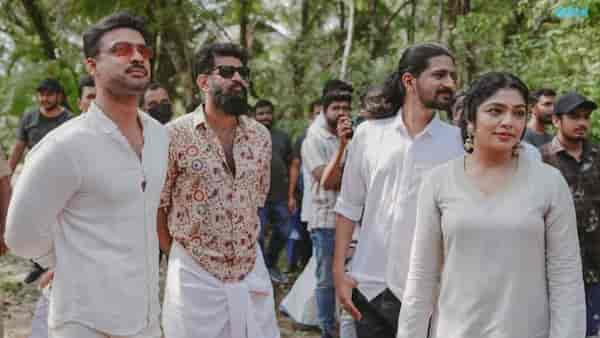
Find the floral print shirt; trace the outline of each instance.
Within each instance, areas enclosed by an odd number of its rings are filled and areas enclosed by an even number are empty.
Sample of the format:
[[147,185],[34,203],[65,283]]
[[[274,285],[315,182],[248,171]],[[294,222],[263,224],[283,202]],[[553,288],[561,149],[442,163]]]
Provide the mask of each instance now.
[[161,197],[161,204],[168,216],[168,228],[173,239],[179,242],[201,267],[224,283],[241,282],[253,269],[256,258],[256,248],[260,225],[257,210],[264,205],[270,184],[270,167],[272,152],[270,135],[268,130],[257,122],[245,116],[240,116],[235,132],[233,150],[235,166],[233,171],[228,167],[224,151],[216,133],[207,124],[202,106],[195,111],[172,122],[167,126],[170,135],[169,162],[166,181]]
[[582,259],[584,283],[589,284],[595,284],[600,283],[600,149],[595,145],[584,141],[581,161],[577,160],[567,153],[556,136],[552,141],[541,148],[543,158],[545,162],[559,169],[564,176],[571,190],[575,206]]

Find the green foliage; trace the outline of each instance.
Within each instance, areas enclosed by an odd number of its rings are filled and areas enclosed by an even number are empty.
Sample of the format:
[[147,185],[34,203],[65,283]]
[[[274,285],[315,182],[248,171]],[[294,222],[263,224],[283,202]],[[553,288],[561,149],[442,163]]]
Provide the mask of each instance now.
[[[258,0],[119,0],[109,1],[83,0],[39,0],[34,2],[44,16],[44,31],[48,32],[56,53],[56,59],[49,59],[44,41],[31,16],[19,0],[0,0],[0,41],[6,42],[0,48],[0,141],[5,148],[13,142],[16,122],[23,111],[35,105],[34,88],[41,79],[50,76],[58,77],[66,88],[70,106],[75,110],[77,94],[77,78],[85,72],[82,64],[81,35],[90,24],[113,11],[124,9],[145,17],[150,29],[155,33],[151,42],[157,51],[153,66],[154,80],[166,84],[180,107],[190,103],[196,88],[190,72],[194,53],[204,42],[233,40],[249,47],[253,77],[250,103],[264,97],[275,102],[277,123],[296,137],[303,128],[308,103],[319,96],[323,84],[327,79],[339,76],[350,10],[340,1],[299,0],[286,2]],[[482,73],[491,70],[506,70],[516,73],[533,88],[544,86],[553,87],[560,92],[575,89],[600,102],[600,85],[597,75],[600,69],[600,0],[435,0],[413,1],[377,0],[355,0],[356,10],[353,45],[348,62],[348,78],[359,92],[368,84],[381,81],[396,67],[399,56],[407,45],[413,29],[416,42],[438,40],[448,44],[455,54],[462,88]],[[588,8],[588,18],[558,18],[552,13],[561,6]],[[600,113],[595,113],[592,134],[600,139]]]

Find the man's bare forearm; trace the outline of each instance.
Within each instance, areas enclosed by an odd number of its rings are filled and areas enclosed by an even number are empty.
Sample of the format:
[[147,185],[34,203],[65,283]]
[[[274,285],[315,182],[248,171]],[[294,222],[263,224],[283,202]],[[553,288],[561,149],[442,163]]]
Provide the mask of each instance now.
[[344,154],[346,147],[346,143],[341,143],[335,155],[327,165],[324,170],[321,178],[320,182],[322,186],[325,190],[332,190],[339,191],[341,186],[343,170],[342,162]]

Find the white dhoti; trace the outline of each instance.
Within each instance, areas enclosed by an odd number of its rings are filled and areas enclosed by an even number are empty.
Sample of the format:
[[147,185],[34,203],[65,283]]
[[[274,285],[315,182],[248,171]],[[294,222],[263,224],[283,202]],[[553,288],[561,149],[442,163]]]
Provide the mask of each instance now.
[[257,260],[254,269],[244,281],[236,283],[223,283],[202,268],[185,250],[181,245],[174,241],[170,252],[162,316],[165,338],[279,338],[280,334],[276,319],[273,292],[270,278],[259,248],[257,254]]
[[298,277],[288,294],[285,296],[280,305],[280,310],[288,315],[295,322],[305,326],[318,327],[319,323],[318,320],[317,307],[315,295],[316,285],[316,261],[313,255],[302,272]]

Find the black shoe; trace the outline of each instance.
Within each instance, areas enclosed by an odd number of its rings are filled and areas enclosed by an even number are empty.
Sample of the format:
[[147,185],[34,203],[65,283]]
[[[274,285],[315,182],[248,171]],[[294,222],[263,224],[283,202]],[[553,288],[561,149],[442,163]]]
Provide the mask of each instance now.
[[40,278],[42,274],[46,272],[48,270],[43,268],[38,264],[33,262],[33,269],[29,273],[24,279],[24,283],[29,284],[34,282]]

